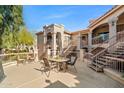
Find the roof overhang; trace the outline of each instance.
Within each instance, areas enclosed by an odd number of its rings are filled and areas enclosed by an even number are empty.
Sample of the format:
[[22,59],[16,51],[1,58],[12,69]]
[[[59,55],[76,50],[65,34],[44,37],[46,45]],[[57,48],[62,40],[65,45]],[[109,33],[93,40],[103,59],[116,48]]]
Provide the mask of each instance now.
[[36,35],[40,35],[43,34],[43,31],[39,31],[41,32],[37,32]]
[[80,33],[81,34],[88,34],[90,30],[88,29],[84,29],[86,30],[81,30],[70,33],[73,35],[76,35]]
[[97,19],[92,23],[87,27],[90,28],[91,28],[99,23],[103,20],[111,15],[115,12],[122,7],[124,6],[122,5],[117,5],[115,6],[110,10],[103,15]]

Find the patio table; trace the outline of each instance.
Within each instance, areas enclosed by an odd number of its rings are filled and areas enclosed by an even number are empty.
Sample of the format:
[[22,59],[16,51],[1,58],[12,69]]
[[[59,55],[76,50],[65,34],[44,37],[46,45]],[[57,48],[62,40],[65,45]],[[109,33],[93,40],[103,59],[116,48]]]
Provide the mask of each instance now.
[[58,67],[59,72],[60,71],[64,70],[66,73],[67,67],[67,66],[66,62],[70,60],[69,58],[64,58],[62,57],[58,58],[54,58],[51,57],[47,59],[52,62],[56,62]]

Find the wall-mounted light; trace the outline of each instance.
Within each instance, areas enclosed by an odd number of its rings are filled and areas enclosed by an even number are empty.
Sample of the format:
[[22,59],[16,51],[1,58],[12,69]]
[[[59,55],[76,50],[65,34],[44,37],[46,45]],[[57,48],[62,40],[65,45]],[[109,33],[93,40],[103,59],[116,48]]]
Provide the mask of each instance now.
[[114,26],[114,21],[112,21],[112,26]]

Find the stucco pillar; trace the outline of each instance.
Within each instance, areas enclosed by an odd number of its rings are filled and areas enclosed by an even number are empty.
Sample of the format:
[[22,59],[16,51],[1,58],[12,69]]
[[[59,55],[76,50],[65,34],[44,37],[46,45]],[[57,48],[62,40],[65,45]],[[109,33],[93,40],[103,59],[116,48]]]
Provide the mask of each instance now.
[[34,51],[35,62],[39,61],[38,60],[38,53],[37,44],[37,40],[36,40],[33,47]]
[[80,32],[78,35],[78,41],[77,39],[78,45],[77,46],[77,50],[80,50],[80,44],[81,46],[80,42],[81,44],[80,40],[81,42],[80,37]]
[[53,54],[52,52],[53,56],[56,56],[56,33],[53,33],[52,38],[53,36],[52,43],[53,47],[52,45]]
[[91,51],[92,47],[92,32],[89,32],[88,35],[88,51]]
[[113,18],[108,21],[109,25],[109,44],[111,45],[115,43],[117,38],[116,39],[117,30],[117,26],[116,25],[118,18]]
[[45,53],[46,48],[47,36],[47,35],[44,30],[44,45],[43,50]]
[[64,45],[64,34],[65,33],[61,32],[61,44],[62,42],[61,46],[62,44],[61,48],[62,50],[60,51],[63,51]]
[[80,49],[80,61],[83,62],[84,62],[84,56],[85,50],[84,49]]

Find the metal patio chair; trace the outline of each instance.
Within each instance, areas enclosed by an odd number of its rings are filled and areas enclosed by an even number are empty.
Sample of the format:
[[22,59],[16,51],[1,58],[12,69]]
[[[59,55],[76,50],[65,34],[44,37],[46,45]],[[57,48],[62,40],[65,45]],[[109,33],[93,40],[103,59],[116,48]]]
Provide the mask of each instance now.
[[77,72],[77,70],[75,66],[75,64],[77,61],[77,56],[76,55],[74,56],[75,55],[70,55],[70,61],[67,62],[68,67],[69,66],[73,66],[76,72]]
[[43,75],[44,72],[46,76],[49,77],[50,75],[51,70],[55,69],[57,66],[55,65],[51,65],[47,58],[43,58],[43,64],[40,69],[40,70]]

